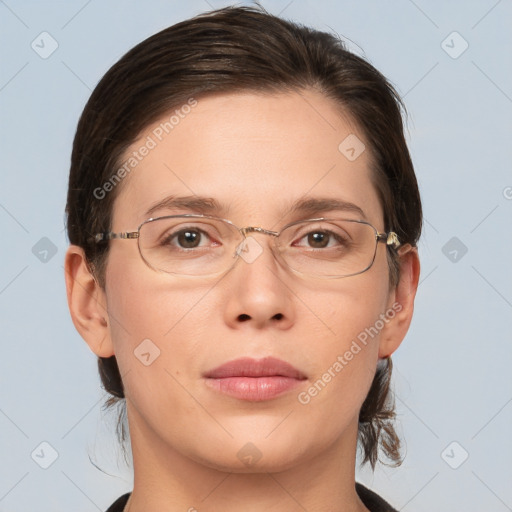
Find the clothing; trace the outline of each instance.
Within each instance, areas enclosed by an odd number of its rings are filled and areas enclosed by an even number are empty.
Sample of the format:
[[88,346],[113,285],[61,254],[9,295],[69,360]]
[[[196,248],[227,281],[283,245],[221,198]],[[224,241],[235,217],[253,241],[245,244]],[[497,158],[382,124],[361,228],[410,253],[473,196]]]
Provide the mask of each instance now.
[[[379,496],[377,494],[358,483],[356,483],[356,490],[359,497],[366,507],[372,512],[397,512],[397,510],[393,508]],[[127,493],[114,502],[106,512],[122,512],[126,504],[131,493]]]

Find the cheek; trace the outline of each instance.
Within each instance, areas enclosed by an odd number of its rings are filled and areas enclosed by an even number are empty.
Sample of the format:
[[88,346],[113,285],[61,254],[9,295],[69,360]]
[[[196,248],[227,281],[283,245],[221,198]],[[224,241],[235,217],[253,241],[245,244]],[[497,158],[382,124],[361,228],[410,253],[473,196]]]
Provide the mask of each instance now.
[[[304,398],[304,402],[316,401],[318,405],[337,400],[337,397],[343,397],[342,402],[348,405],[354,397],[355,403],[364,400],[374,375],[377,363],[380,334],[387,324],[381,317],[386,314],[388,295],[387,281],[382,279],[382,273],[376,274],[380,276],[377,281],[371,271],[349,278],[344,282],[330,284],[320,292],[311,290],[308,294],[302,294],[301,299],[309,306],[315,317],[304,323],[303,328],[309,331],[304,337],[314,344],[314,350],[304,349],[309,358],[313,387]],[[311,335],[314,330],[316,335]]]
[[125,265],[123,275],[111,274],[111,292],[108,301],[109,315],[111,319],[111,334],[126,396],[134,413],[140,418],[138,422],[145,424],[177,443],[186,446],[185,439],[199,437],[200,431],[195,431],[190,424],[199,425],[205,422],[204,413],[191,397],[190,393],[195,394],[196,378],[202,372],[201,363],[212,336],[211,329],[213,320],[207,307],[208,287],[195,287],[150,274],[143,277],[139,274],[131,279]]
[[361,274],[341,279],[327,280],[323,282],[320,287],[318,283],[303,286],[302,291],[298,294],[301,300],[318,320],[318,324],[323,326],[324,341],[327,341],[329,345],[341,349],[348,343],[366,329],[372,326],[379,320],[379,316],[384,313],[389,300],[388,271],[384,253],[381,258],[377,258],[373,266],[367,271]]
[[144,339],[150,339],[162,351],[162,356],[171,357],[171,352],[174,358],[179,354],[187,354],[193,358],[206,323],[200,321],[205,315],[204,307],[205,303],[204,299],[208,292],[207,288],[180,284],[179,281],[171,281],[167,275],[161,279],[152,275],[145,279],[140,276],[132,280],[127,272],[116,281],[116,276],[112,275],[113,293],[107,294],[109,315],[113,318],[112,327],[112,335],[117,355],[121,357],[135,349]]
[[[207,328],[210,322],[205,316],[209,313],[204,308],[208,287],[194,286],[168,276],[161,276],[148,268],[136,258],[117,258],[118,254],[112,254],[107,271],[107,304],[110,321],[110,333],[121,374],[129,376],[125,384],[127,395],[132,393],[141,394],[151,392],[154,396],[165,392],[162,383],[170,378],[165,369],[178,376],[196,371],[198,356],[204,348],[204,340],[208,340]],[[137,384],[132,387],[132,382]]]

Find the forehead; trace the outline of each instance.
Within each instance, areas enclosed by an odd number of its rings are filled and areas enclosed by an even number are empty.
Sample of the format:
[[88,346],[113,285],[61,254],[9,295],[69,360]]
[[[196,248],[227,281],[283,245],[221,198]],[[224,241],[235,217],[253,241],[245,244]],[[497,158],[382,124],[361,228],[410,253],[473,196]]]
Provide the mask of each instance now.
[[[312,198],[336,199],[358,205],[370,222],[380,227],[382,215],[378,198],[371,179],[371,154],[363,136],[357,126],[334,102],[314,90],[274,94],[251,93],[219,94],[196,99],[177,107],[146,128],[136,142],[127,150],[122,163],[127,171],[114,205],[113,224],[114,229],[125,229],[143,222],[154,205],[170,196],[201,196],[213,198],[220,209],[206,213],[227,216],[235,223],[275,223],[288,214],[294,201]],[[183,209],[171,213],[187,212]],[[152,216],[158,216],[153,208]]]

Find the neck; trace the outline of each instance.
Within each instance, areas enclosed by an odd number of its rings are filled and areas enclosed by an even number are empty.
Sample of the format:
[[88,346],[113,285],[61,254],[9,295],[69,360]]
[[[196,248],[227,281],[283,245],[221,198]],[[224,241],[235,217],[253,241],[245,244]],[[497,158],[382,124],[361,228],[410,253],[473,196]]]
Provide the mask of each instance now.
[[243,510],[247,512],[296,512],[369,512],[355,492],[355,457],[357,437],[357,418],[335,443],[313,457],[299,462],[286,469],[277,471],[265,470],[255,473],[242,472],[236,468],[214,468],[185,456],[165,443],[144,425],[134,421],[128,406],[128,415],[132,447],[134,474],[134,489],[123,512],[171,512],[176,511],[199,512],[231,512]]

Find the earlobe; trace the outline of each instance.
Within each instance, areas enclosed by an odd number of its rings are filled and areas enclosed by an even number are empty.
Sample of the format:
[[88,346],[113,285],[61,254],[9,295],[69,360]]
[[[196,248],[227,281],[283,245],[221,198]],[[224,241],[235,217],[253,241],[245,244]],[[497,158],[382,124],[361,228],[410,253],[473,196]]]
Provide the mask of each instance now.
[[379,348],[379,358],[385,358],[390,356],[398,348],[405,336],[409,328],[411,322],[414,309],[414,301],[419,281],[420,265],[417,248],[407,245],[399,250],[400,262],[400,278],[397,285],[390,294],[390,301],[389,306],[394,312],[393,317],[385,327],[381,333],[381,338]]
[[65,255],[65,275],[67,299],[71,317],[76,329],[95,354],[101,357],[109,357],[114,355],[114,351],[107,319],[108,315],[105,292],[100,286],[90,271],[82,248],[75,245],[70,245]]

